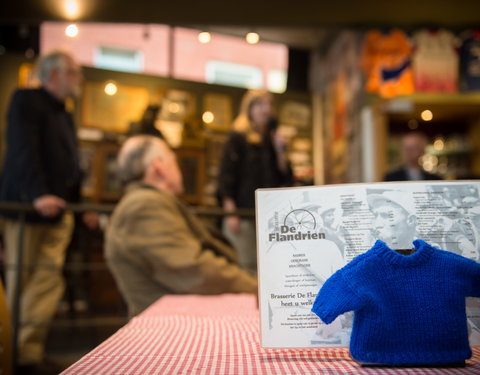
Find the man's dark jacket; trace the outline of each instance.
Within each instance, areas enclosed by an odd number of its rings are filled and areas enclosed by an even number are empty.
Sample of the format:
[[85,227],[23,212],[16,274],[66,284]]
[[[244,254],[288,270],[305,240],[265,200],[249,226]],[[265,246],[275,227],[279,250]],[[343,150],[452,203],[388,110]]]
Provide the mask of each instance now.
[[[405,168],[401,168],[401,169],[396,170],[386,174],[384,178],[384,181],[407,181],[408,179],[408,174],[406,169]],[[435,174],[429,173],[425,171],[422,171],[422,180],[439,180],[443,179],[439,176]]]
[[[81,178],[76,137],[76,133],[71,114],[65,110],[65,105],[50,94],[44,89],[23,89],[15,91],[12,97],[7,116],[6,144],[7,148],[0,184],[0,201],[12,201],[31,202],[38,197],[47,194],[52,194],[60,197],[70,202],[78,202],[80,195],[80,182]],[[60,218],[47,219],[35,214],[28,216],[27,220],[32,222],[39,221],[53,222]]]

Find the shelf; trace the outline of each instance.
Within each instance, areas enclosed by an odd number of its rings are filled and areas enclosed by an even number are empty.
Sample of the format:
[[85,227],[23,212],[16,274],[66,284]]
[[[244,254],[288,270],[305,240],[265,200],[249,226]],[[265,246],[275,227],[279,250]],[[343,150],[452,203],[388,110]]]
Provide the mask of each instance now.
[[428,155],[439,156],[465,156],[473,154],[475,152],[471,149],[467,149],[465,150],[459,150],[439,151],[431,151],[427,152]]

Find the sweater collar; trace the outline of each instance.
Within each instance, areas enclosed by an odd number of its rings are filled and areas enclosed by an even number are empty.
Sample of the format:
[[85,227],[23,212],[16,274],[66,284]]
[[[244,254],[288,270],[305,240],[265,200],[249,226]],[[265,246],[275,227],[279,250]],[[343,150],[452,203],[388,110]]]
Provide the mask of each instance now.
[[419,265],[425,263],[430,257],[436,249],[421,239],[418,239],[412,242],[416,250],[414,253],[407,255],[403,255],[388,247],[386,243],[378,239],[372,248],[372,250],[378,254],[391,264],[401,266],[406,266],[406,267]]

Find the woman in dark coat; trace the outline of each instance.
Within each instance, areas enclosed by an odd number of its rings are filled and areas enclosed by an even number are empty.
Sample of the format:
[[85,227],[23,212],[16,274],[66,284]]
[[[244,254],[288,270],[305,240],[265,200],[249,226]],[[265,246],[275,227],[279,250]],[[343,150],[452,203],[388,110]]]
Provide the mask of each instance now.
[[[222,207],[227,211],[231,212],[237,209],[253,209],[255,205],[255,189],[260,188],[287,186],[292,185],[292,172],[286,156],[286,145],[284,139],[276,130],[276,121],[272,116],[272,95],[265,91],[248,91],[243,99],[240,113],[233,123],[233,129],[225,145],[221,162],[219,181],[219,194]],[[232,214],[223,219],[223,232],[238,251],[239,259],[241,265],[252,272],[256,272],[256,251],[255,220],[251,218],[241,218]]]

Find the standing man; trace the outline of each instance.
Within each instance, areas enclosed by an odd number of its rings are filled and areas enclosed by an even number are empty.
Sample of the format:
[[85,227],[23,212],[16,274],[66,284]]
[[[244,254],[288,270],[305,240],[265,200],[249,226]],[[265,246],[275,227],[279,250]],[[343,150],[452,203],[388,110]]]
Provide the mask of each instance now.
[[[65,211],[67,202],[78,202],[80,195],[80,171],[75,129],[72,116],[65,108],[66,98],[78,98],[81,89],[82,75],[80,67],[68,53],[56,51],[40,58],[37,68],[41,87],[37,89],[21,89],[14,92],[8,111],[6,137],[7,149],[4,167],[0,182],[0,200],[32,203],[36,212],[27,215],[23,235],[23,267],[21,271],[18,346],[19,373],[45,373],[44,348],[49,326],[64,291],[62,268],[74,225],[73,213]],[[16,285],[16,261],[20,222],[17,214],[8,214],[4,227],[7,297],[11,308]]]
[[442,180],[440,176],[428,172],[423,169],[420,164],[420,158],[424,155],[427,144],[427,139],[425,135],[419,132],[410,132],[403,136],[401,143],[401,153],[403,164],[399,169],[390,172],[385,175],[384,181],[404,181],[427,180]]

